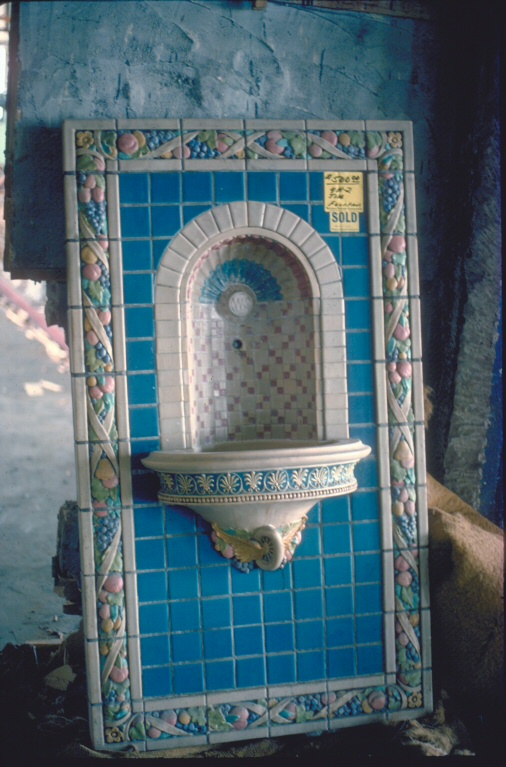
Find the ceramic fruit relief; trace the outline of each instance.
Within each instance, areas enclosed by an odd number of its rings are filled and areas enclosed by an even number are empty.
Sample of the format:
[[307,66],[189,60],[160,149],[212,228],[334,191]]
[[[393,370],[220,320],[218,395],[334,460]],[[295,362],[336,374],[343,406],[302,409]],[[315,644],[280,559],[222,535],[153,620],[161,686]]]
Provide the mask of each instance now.
[[[133,743],[140,751],[298,733],[329,731],[346,725],[421,716],[432,708],[420,323],[411,123],[390,121],[108,120],[66,122],[63,131],[71,354],[90,726],[95,748],[121,751]],[[347,377],[331,378],[338,419],[349,418],[349,434],[372,446],[372,454],[357,467],[358,491],[353,477],[334,471],[334,483],[349,483],[352,494],[335,501],[322,496],[302,520],[280,531],[284,546],[278,570],[257,566],[251,538],[196,516],[176,497],[191,486],[194,496],[229,486],[221,477],[180,472],[165,476],[160,502],[158,479],[141,462],[179,422],[192,440],[198,430],[212,442],[221,430],[232,439],[271,439],[280,433],[312,439],[322,427],[320,398],[327,376],[324,360],[307,357],[308,326],[303,323],[311,300],[299,264],[311,260],[317,273],[339,274],[323,284],[321,332],[329,338],[325,359],[341,355]],[[156,309],[155,285],[193,258],[200,266],[194,284],[197,306],[187,325],[194,339],[208,318],[216,340],[223,323],[240,323],[246,335],[211,351],[194,346],[192,361],[206,409],[178,413],[179,382],[171,394],[156,358],[165,355],[169,367],[180,310],[169,300]],[[324,204],[324,174],[349,172],[364,176],[365,202],[358,229],[333,231]],[[283,477],[270,470],[254,476],[231,469],[228,483],[239,482],[245,495],[270,494],[311,484],[311,472],[286,466]],[[276,363],[276,387],[267,369],[272,339],[254,323],[258,306],[269,306],[269,323],[284,303],[294,329],[278,320],[284,350]],[[290,388],[297,375],[308,382],[307,410],[301,409]],[[231,377],[226,383],[201,378],[222,362]],[[166,339],[155,338],[155,308],[169,330]],[[263,227],[262,250],[251,250]],[[343,310],[332,290],[339,281]]]

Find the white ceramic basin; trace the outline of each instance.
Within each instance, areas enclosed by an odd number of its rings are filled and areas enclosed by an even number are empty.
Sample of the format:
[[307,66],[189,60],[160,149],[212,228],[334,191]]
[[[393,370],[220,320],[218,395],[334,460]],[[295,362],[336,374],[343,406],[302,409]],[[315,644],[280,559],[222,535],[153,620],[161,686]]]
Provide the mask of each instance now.
[[358,487],[353,471],[357,462],[369,455],[371,449],[359,440],[318,441],[259,440],[252,441],[219,443],[201,451],[162,451],[151,453],[143,462],[145,466],[159,473],[161,481],[160,500],[166,503],[188,506],[210,522],[217,522],[220,527],[253,530],[261,524],[271,524],[276,527],[292,522],[302,516],[317,502],[326,497],[353,492]]

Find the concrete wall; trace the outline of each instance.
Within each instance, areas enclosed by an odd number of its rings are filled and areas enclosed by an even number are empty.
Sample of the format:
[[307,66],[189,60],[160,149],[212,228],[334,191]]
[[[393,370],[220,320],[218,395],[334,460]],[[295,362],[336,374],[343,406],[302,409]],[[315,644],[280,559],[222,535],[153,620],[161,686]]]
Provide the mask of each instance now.
[[[12,204],[10,265],[13,275],[65,280],[63,193],[61,181],[61,122],[69,118],[144,117],[250,117],[271,118],[408,119],[414,122],[425,379],[435,390],[435,414],[429,438],[429,470],[442,481],[447,470],[453,490],[478,507],[490,411],[490,397],[499,301],[500,256],[497,223],[485,222],[490,249],[476,248],[482,224],[472,215],[475,190],[470,188],[470,158],[478,156],[471,122],[480,109],[480,98],[493,70],[480,65],[482,57],[495,46],[493,14],[478,14],[463,0],[456,19],[453,3],[442,6],[440,22],[353,12],[323,10],[270,3],[265,11],[252,11],[251,3],[222,0],[149,0],[136,2],[52,2],[19,4],[19,69],[15,140],[10,153],[14,185],[6,188]],[[48,285],[48,293],[61,308],[51,315],[51,322],[61,317],[64,290]],[[487,152],[493,169],[498,166],[495,143]],[[480,136],[492,135],[486,118],[477,129]],[[472,402],[482,404],[471,423],[467,416]],[[477,221],[475,234],[468,232],[471,221]],[[477,160],[474,178],[481,178]],[[454,396],[460,404],[454,413]]]

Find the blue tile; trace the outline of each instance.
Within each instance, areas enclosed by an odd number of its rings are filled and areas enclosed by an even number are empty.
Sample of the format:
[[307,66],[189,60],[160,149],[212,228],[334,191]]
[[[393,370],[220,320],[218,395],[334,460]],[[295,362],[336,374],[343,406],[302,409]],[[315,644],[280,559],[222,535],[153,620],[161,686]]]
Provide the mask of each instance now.
[[369,298],[371,293],[370,286],[370,278],[368,268],[352,267],[347,268],[343,268],[344,282],[344,296],[347,298],[353,297],[362,298]]
[[122,243],[123,271],[147,271],[152,268],[151,261],[151,243],[148,241],[126,241]]
[[133,499],[135,504],[156,503],[158,499],[159,482],[156,476],[151,472],[147,472],[139,473],[132,473],[132,485]]
[[326,615],[329,617],[344,615],[349,615],[353,613],[353,592],[351,586],[341,586],[343,587],[329,588],[325,589],[325,597]]
[[172,692],[172,685],[171,681],[170,668],[156,668],[152,669],[144,669],[142,673],[143,689],[143,693],[145,697],[156,697],[168,695]]
[[358,331],[356,332],[348,332],[346,335],[346,339],[347,357],[349,361],[367,361],[372,359],[372,346],[371,333],[368,331]]
[[371,315],[371,301],[367,299],[357,299],[353,300],[345,300],[346,329],[370,330],[372,326]]
[[159,206],[151,208],[152,226],[152,237],[165,237],[175,235],[181,228],[181,212],[179,206]]
[[140,602],[154,602],[167,600],[168,596],[166,573],[164,572],[139,573],[137,577],[138,597]]
[[146,404],[155,404],[157,401],[157,379],[156,374],[150,373],[151,374],[129,375],[127,379],[129,404],[133,405]]
[[295,592],[295,612],[297,620],[301,620],[315,618],[321,618],[323,615],[323,596],[321,590],[311,589],[313,590],[301,591]]
[[241,659],[236,661],[237,681],[237,687],[251,687],[259,685],[264,685],[266,682],[265,665],[265,661],[264,657],[259,657],[255,658]]
[[181,536],[167,539],[167,550],[168,568],[191,567],[197,565],[197,556],[195,536]]
[[243,201],[245,198],[245,193],[244,174],[239,172],[217,172],[215,175],[215,201],[217,204],[228,203],[235,201]]
[[324,206],[316,205],[312,205],[312,220],[311,222],[314,229],[320,234],[330,234],[330,213],[324,210]]
[[356,618],[357,644],[370,644],[379,643],[382,641],[383,633],[383,616],[380,614],[376,615],[364,616]]
[[206,690],[211,690],[230,689],[235,688],[234,671],[234,661],[220,661],[218,662],[209,662],[205,664],[206,674]]
[[208,205],[185,205],[183,208],[183,221],[184,225],[188,224],[192,220],[196,218],[206,211],[210,210],[212,206]]
[[164,541],[159,538],[154,540],[141,540],[136,542],[136,562],[138,570],[153,570],[165,568],[165,560]]
[[171,173],[157,173],[151,174],[151,200],[153,204],[162,203],[180,203],[181,199],[181,174],[176,171]]
[[310,206],[306,204],[284,204],[283,208],[291,212],[300,218],[309,223],[310,219]]
[[339,556],[337,557],[325,558],[324,562],[325,570],[325,581],[327,586],[334,586],[350,584],[352,581],[352,559],[348,556]]
[[279,591],[292,588],[292,570],[290,565],[286,565],[285,568],[270,572],[266,571],[262,571],[262,591]]
[[358,236],[343,235],[342,240],[342,244],[343,264],[347,266],[369,266],[369,242],[368,237]]
[[327,655],[327,671],[329,678],[342,678],[354,676],[356,675],[354,651],[351,647],[344,649],[336,649],[328,650]]
[[263,597],[265,622],[277,622],[287,620],[292,620],[292,596],[290,592],[281,592],[279,593],[266,593]]
[[356,614],[381,612],[382,608],[382,588],[380,583],[369,585],[357,585],[355,590],[356,604]]
[[350,501],[349,496],[337,496],[322,501],[322,520],[324,524],[327,523],[348,522],[350,518],[350,509],[349,511]]
[[158,412],[158,407],[152,407],[130,408],[129,413],[130,432],[132,437],[144,438],[149,437],[155,437],[159,435]]
[[144,207],[123,207],[120,209],[121,231],[123,238],[149,238],[151,233],[150,216],[150,208],[146,206]]
[[373,645],[368,647],[359,647],[357,651],[358,661],[358,674],[363,675],[383,672],[383,649],[382,645]]
[[234,632],[235,652],[237,656],[247,655],[264,654],[263,626],[249,626],[242,628],[236,628]]
[[131,372],[135,370],[156,370],[155,346],[154,341],[127,341],[127,360],[128,370]]
[[293,651],[294,649],[294,625],[291,621],[290,623],[284,623],[267,625],[265,628],[266,642],[266,649],[269,653]]
[[134,513],[135,536],[139,538],[144,537],[159,536],[163,535],[164,531],[163,508],[159,506],[151,508],[135,508]]
[[247,596],[237,596],[233,598],[234,622],[235,625],[242,625],[262,623],[261,601],[260,594]]
[[373,384],[373,368],[372,363],[368,362],[362,363],[348,364],[347,368],[348,374],[348,390],[350,394],[356,392],[372,393],[374,391]]
[[204,685],[203,664],[191,664],[175,666],[173,670],[174,676],[174,693],[179,694],[185,694],[201,692],[204,690]]
[[321,568],[321,563],[320,559],[311,559],[305,560],[296,558],[293,563],[294,581],[296,589],[301,589],[318,586],[321,586],[322,581]]
[[302,540],[296,550],[297,554],[297,558],[308,556],[319,556],[320,552],[320,532],[318,527],[307,527],[302,533]]
[[130,443],[132,458],[132,471],[144,470],[145,468],[142,463],[142,459],[148,456],[152,452],[160,450],[160,442],[159,438],[145,439],[147,440],[137,439],[134,437]]
[[337,263],[340,264],[341,262],[341,242],[340,235],[333,235],[323,236],[323,239],[333,254]]
[[197,539],[198,549],[199,563],[201,566],[206,565],[213,565],[220,561],[220,555],[216,552],[209,536],[207,535],[199,535]]
[[212,174],[208,172],[188,172],[183,175],[183,198],[184,202],[212,202]]
[[355,641],[353,619],[352,617],[341,618],[337,618],[326,621],[327,643],[327,647],[341,647],[349,645],[354,645]]
[[308,199],[308,178],[306,173],[292,172],[280,172],[280,201],[304,201]]
[[139,614],[140,630],[141,634],[167,634],[169,629],[168,614],[168,606],[165,602],[164,604],[142,605],[139,608]]
[[125,305],[153,304],[153,279],[151,274],[126,274],[123,279],[124,289],[124,299]]
[[[378,470],[376,461],[369,458],[362,461],[355,467],[355,474],[359,487],[363,489],[372,488],[376,488],[378,485]],[[374,449],[374,444],[369,445],[375,450]]]
[[194,599],[199,597],[198,580],[198,574],[197,570],[187,569],[182,570],[169,571],[168,575],[169,587],[170,599]]
[[346,524],[339,524],[337,525],[325,525],[323,529],[324,554],[328,555],[337,554],[344,554],[351,551],[351,544],[350,525]]
[[[152,242],[153,254],[153,269],[157,270],[165,252],[167,248],[170,243],[170,240],[155,240]],[[166,262],[170,266],[170,260]]]
[[356,552],[369,551],[378,551],[381,547],[381,543],[379,523],[373,521],[373,522],[354,523],[353,530],[354,549]]
[[151,338],[155,336],[154,315],[152,308],[144,307],[142,308],[126,308],[125,313],[126,336],[130,338]]
[[171,626],[172,631],[196,631],[200,629],[200,613],[198,601],[192,600],[193,601],[175,602],[171,602],[170,608]]
[[149,203],[149,175],[141,173],[133,173],[126,174],[120,173],[119,178],[120,200],[122,205],[127,204],[145,204]]
[[297,678],[299,682],[321,679],[325,678],[326,674],[325,665],[325,651],[322,650],[318,652],[305,652],[297,654]]
[[202,596],[206,597],[211,596],[224,596],[230,594],[230,568],[227,564],[222,566],[210,567],[201,568],[201,588]]
[[162,636],[145,637],[141,639],[141,658],[143,666],[164,665],[168,663],[170,658],[169,647],[169,639],[167,635]]
[[268,656],[267,660],[268,678],[268,684],[282,684],[296,682],[296,673],[295,654],[287,654],[285,655],[280,655]]
[[216,599],[202,600],[203,627],[206,629],[219,628],[231,626],[231,610],[229,598],[214,598]]
[[[372,451],[371,455],[374,455],[376,442],[376,426],[361,426],[353,425],[350,431],[352,438],[360,439],[365,444],[371,447]],[[362,464],[371,462],[371,458],[369,456],[365,461],[361,461],[357,466],[358,470]],[[356,472],[357,480],[359,475],[357,470]],[[359,479],[359,486],[363,486]]]
[[173,663],[185,662],[198,661],[202,660],[202,638],[199,631],[194,633],[172,634],[172,649]]
[[296,625],[296,645],[298,651],[316,649],[321,649],[325,646],[324,639],[324,624],[323,620],[312,620],[310,621],[298,622]]
[[353,521],[376,520],[380,517],[378,495],[374,492],[359,492],[354,493],[351,500]]
[[365,394],[355,395],[350,394],[348,399],[349,415],[349,423],[354,424],[375,423],[375,415],[374,396]]
[[277,202],[277,178],[276,173],[270,172],[261,172],[253,172],[248,174],[248,199],[253,200],[267,202]]
[[311,200],[316,201],[324,201],[324,195],[323,172],[312,172],[309,174],[310,186],[310,194]]
[[237,594],[242,594],[252,592],[258,593],[261,588],[261,574],[263,571],[256,569],[249,573],[247,576],[235,568],[230,568],[232,585],[232,593]]
[[227,658],[232,656],[232,631],[229,627],[228,629],[223,629],[203,632],[204,650],[204,656],[206,660],[211,660]]
[[196,517],[195,512],[185,507],[179,506],[165,506],[167,535],[171,536],[174,535],[195,533],[196,525]]

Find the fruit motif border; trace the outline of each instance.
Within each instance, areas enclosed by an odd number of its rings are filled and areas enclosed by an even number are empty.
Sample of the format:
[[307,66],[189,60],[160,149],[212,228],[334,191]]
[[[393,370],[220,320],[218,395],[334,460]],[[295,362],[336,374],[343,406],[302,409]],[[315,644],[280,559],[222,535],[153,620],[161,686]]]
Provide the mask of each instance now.
[[[70,306],[75,306],[75,290],[79,292],[82,309],[81,348],[84,359],[84,370],[94,565],[103,732],[94,738],[106,748],[117,748],[126,741],[147,741],[147,749],[155,747],[153,741],[185,737],[185,742],[196,743],[195,736],[292,724],[321,723],[320,729],[332,728],[345,718],[400,714],[421,715],[430,705],[430,683],[424,684],[421,641],[421,605],[419,545],[426,545],[424,530],[416,523],[424,516],[424,498],[417,498],[417,487],[425,484],[424,477],[417,483],[414,454],[423,450],[423,432],[416,430],[412,399],[413,362],[408,284],[408,256],[405,203],[407,180],[404,165],[405,151],[412,164],[411,123],[376,123],[371,130],[353,130],[343,123],[321,129],[308,122],[304,129],[253,126],[247,121],[245,130],[227,127],[231,121],[216,121],[214,128],[184,130],[185,122],[166,121],[172,128],[103,129],[101,122],[66,123],[65,138],[67,212],[78,219],[78,264],[72,231],[68,231],[69,274],[76,278],[69,289]],[[364,162],[364,170],[377,171],[382,267],[391,498],[396,620],[395,627],[396,683],[346,690],[332,690],[330,681],[318,693],[231,704],[224,703],[147,713],[132,710],[126,628],[119,445],[115,393],[117,379],[115,366],[113,305],[111,281],[111,247],[108,237],[107,200],[107,173],[152,161],[163,162],[164,169],[203,168],[202,163],[241,170],[247,162],[252,168],[285,167],[330,170],[334,161],[338,170],[349,160]],[[68,158],[75,158],[75,171],[68,171]]]

